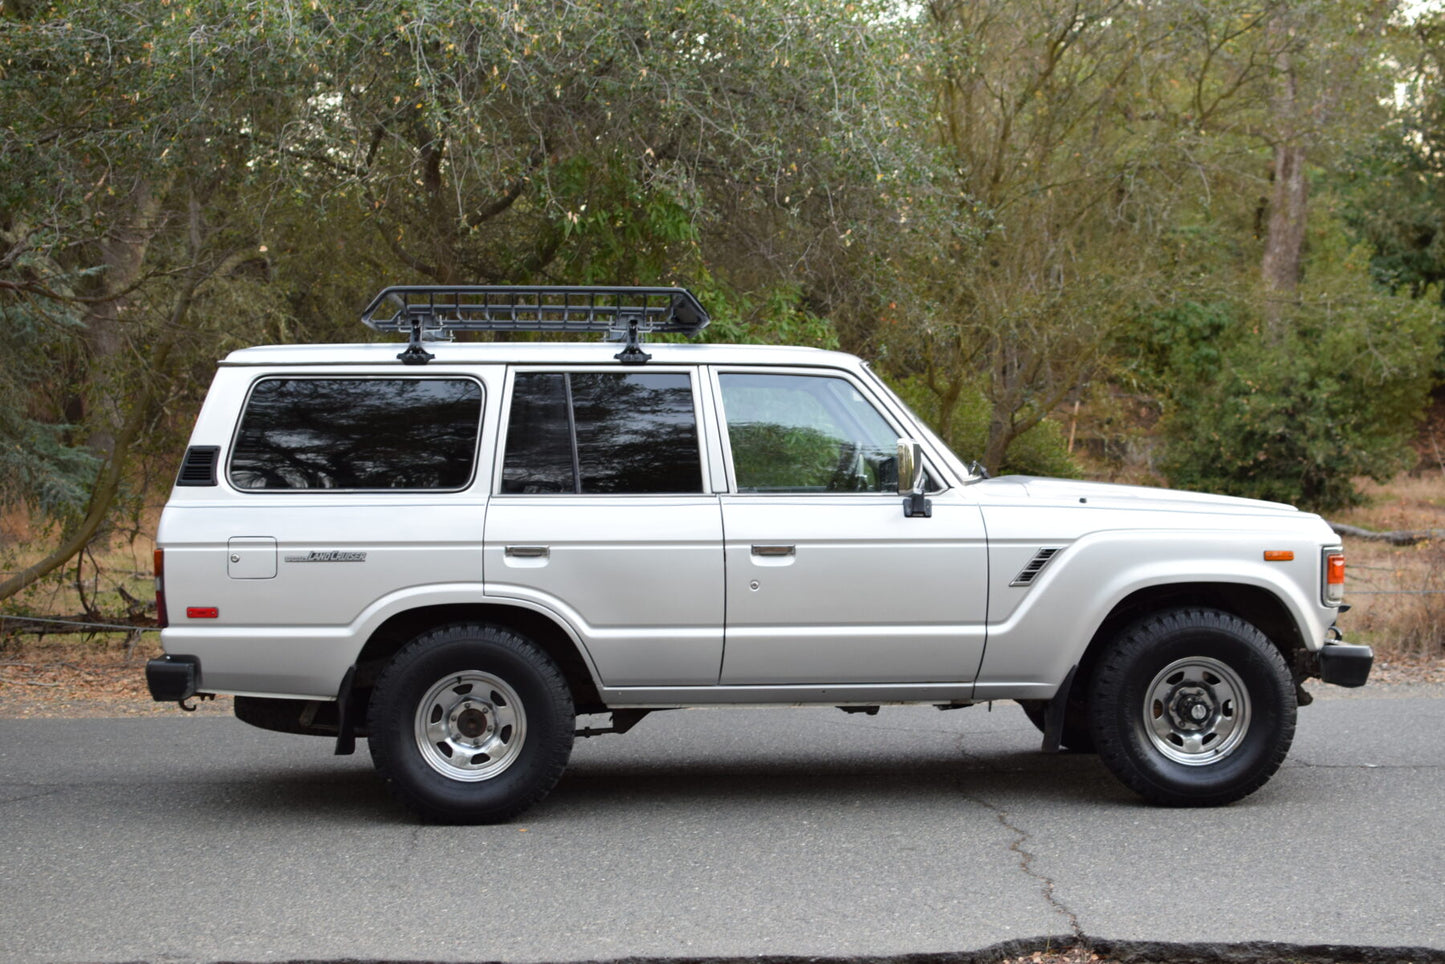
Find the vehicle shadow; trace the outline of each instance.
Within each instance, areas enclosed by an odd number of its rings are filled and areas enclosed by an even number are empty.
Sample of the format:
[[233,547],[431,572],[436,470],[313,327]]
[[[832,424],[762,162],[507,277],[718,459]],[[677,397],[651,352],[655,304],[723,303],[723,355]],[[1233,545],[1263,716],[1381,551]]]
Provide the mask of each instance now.
[[[826,810],[956,808],[962,800],[986,801],[988,806],[1010,806],[1017,802],[1136,806],[1138,801],[1121,788],[1093,756],[1065,754],[1050,757],[1036,752],[1012,752],[965,758],[941,754],[914,754],[907,757],[833,760],[764,753],[746,759],[598,759],[573,761],[552,793],[523,818],[530,823],[605,819],[682,811],[751,811],[776,817],[791,810],[802,814]],[[311,766],[292,759],[284,766],[254,765],[234,774],[212,773],[207,779],[167,791],[173,808],[179,793],[201,812],[347,823],[416,823],[359,754],[355,762],[326,760]]]
[[1136,802],[1092,755],[1046,755],[1036,752],[1013,752],[961,759],[955,755],[911,755],[903,759],[827,760],[766,756],[750,760],[574,761],[545,805],[549,811],[581,801],[591,813],[620,810],[635,814],[640,807],[659,809],[758,805],[774,814],[784,806],[814,811],[818,806],[879,808],[956,806],[961,797],[996,800],[1070,801],[1075,803],[1132,805]]

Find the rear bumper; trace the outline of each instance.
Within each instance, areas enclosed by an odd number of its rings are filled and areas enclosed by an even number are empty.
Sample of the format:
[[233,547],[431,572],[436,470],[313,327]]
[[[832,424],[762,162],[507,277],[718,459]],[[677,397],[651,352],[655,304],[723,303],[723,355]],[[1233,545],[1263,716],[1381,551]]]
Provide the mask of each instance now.
[[200,661],[198,657],[167,655],[146,662],[146,681],[153,700],[159,702],[182,702],[196,695],[200,677]]
[[1323,682],[1351,688],[1365,685],[1373,664],[1373,652],[1370,646],[1339,643],[1326,643],[1318,653],[1319,677]]

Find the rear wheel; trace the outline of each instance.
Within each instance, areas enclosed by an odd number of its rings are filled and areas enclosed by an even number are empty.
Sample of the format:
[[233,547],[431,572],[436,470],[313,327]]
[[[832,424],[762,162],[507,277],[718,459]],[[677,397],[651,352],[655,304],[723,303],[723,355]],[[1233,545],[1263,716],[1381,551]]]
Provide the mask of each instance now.
[[1147,618],[1120,635],[1101,656],[1090,686],[1090,727],[1099,756],[1121,781],[1151,802],[1170,806],[1207,806],[1227,804],[1256,791],[1278,770],[1291,745],[1296,721],[1296,696],[1292,678],[1281,653],[1256,627],[1231,614],[1209,609],[1180,609]]
[[525,637],[500,627],[465,624],[441,628],[421,635],[402,649],[377,681],[369,710],[369,744],[375,765],[396,796],[423,818],[446,823],[488,823],[505,821],[543,798],[560,778],[572,749],[575,721],[571,696],[561,673],[549,657]]

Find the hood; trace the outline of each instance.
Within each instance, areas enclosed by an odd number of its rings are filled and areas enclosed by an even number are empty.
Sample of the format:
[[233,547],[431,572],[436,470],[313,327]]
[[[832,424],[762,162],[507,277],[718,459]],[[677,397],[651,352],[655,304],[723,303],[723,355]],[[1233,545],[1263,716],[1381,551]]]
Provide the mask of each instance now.
[[1050,503],[1083,503],[1093,506],[1181,511],[1250,512],[1269,513],[1298,512],[1294,507],[1284,503],[1170,489],[1030,476],[1006,476],[977,483],[1003,492],[1008,487],[1029,498]]

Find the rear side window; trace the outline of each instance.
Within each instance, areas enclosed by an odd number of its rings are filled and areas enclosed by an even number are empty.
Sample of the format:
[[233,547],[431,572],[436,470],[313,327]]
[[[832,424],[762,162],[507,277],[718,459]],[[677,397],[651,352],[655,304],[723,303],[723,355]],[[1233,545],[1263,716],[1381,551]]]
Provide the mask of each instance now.
[[243,414],[230,463],[230,483],[242,490],[454,490],[464,488],[472,478],[481,419],[482,391],[477,381],[459,378],[304,378],[269,378],[255,385]]
[[636,373],[596,372],[544,373],[518,373],[514,383],[502,482],[503,493],[654,494],[702,492],[702,476],[697,427],[690,376],[684,373]]

